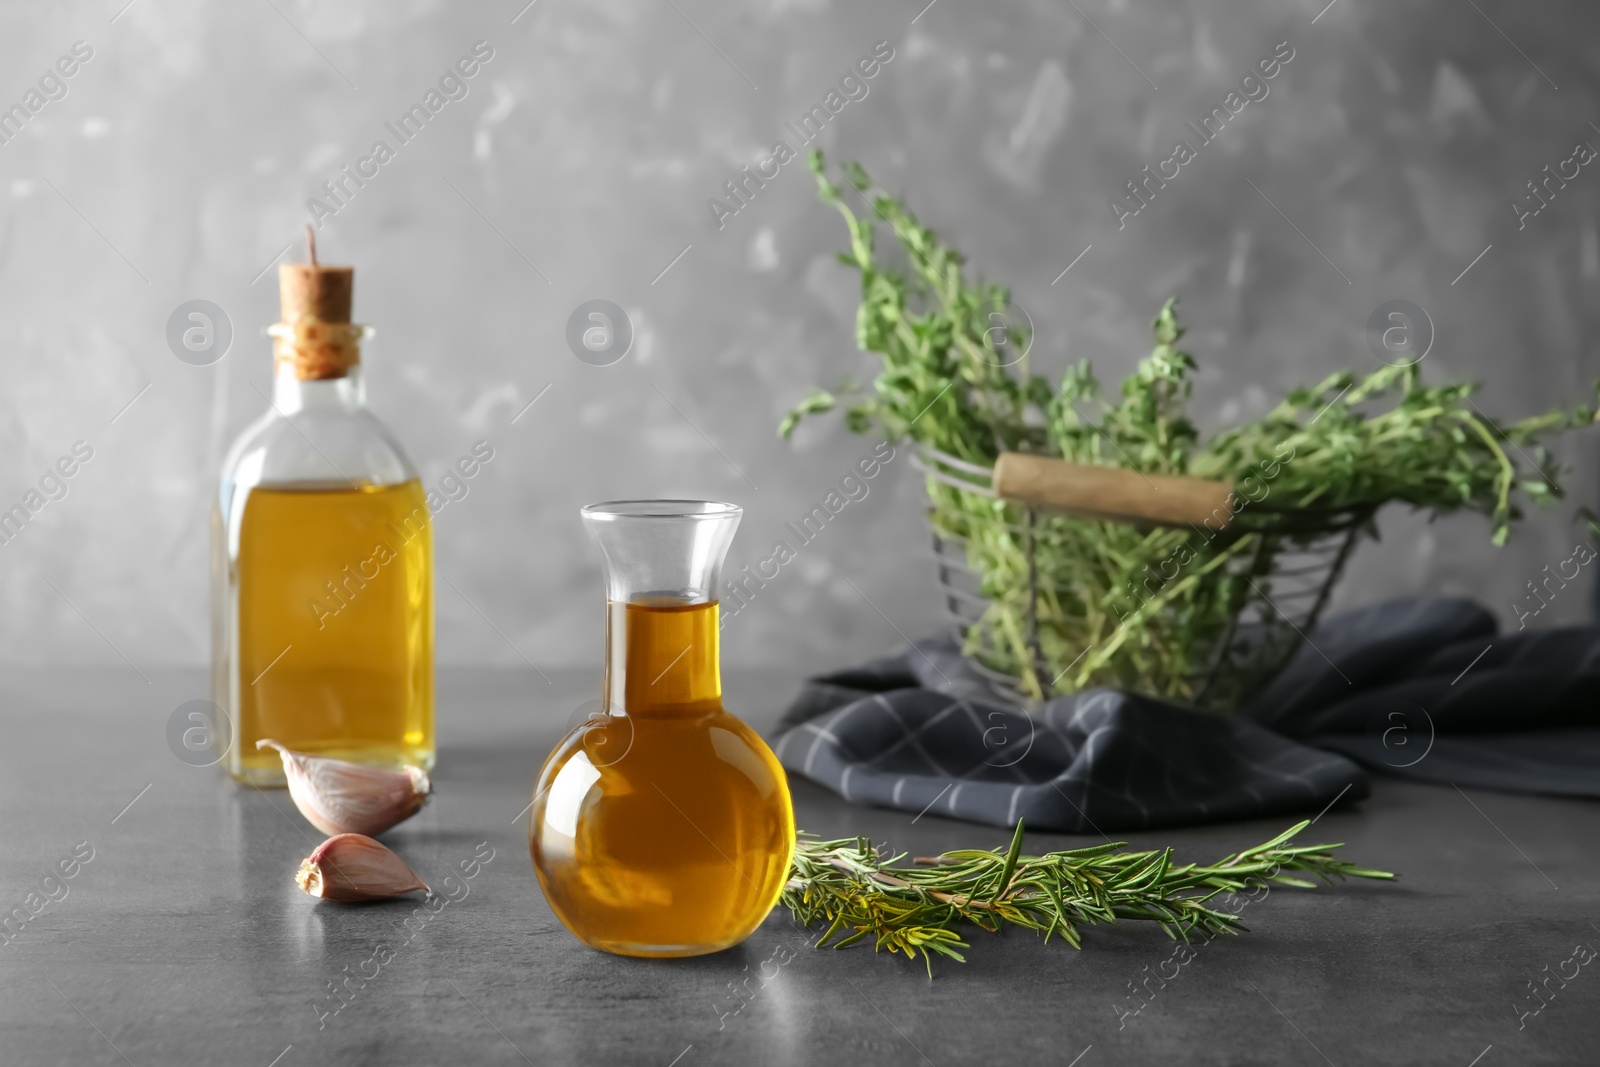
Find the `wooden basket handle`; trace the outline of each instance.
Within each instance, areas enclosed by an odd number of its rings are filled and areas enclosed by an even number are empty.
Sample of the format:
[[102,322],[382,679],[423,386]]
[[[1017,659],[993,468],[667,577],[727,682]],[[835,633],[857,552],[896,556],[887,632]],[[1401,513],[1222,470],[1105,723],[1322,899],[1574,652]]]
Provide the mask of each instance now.
[[1235,510],[1230,506],[1231,486],[1222,482],[1188,476],[1146,475],[1130,469],[1080,464],[1053,457],[1008,452],[1001,454],[993,470],[992,485],[997,495],[1008,501],[1044,510],[1057,510],[1092,518],[1177,527],[1206,524],[1214,530],[1224,527]]

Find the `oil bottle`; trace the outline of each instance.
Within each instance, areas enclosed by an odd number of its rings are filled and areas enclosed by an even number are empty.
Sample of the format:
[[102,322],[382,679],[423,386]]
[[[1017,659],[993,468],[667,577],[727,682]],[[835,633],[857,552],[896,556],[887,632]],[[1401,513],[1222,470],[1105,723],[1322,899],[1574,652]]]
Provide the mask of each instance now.
[[281,761],[275,751],[257,752],[255,741],[268,736],[291,748],[369,764],[434,766],[432,521],[419,478],[391,432],[368,411],[360,364],[361,342],[371,331],[352,322],[353,268],[320,265],[308,228],[309,263],[279,266],[282,321],[267,330],[274,340],[275,375],[269,409],[236,440],[224,462],[213,517],[213,700],[226,712],[231,730],[226,766],[235,779],[260,785],[284,783]]
[[584,524],[604,556],[607,594],[602,710],[569,733],[546,759],[536,787],[530,825],[530,850],[541,887],[555,914],[575,936],[595,948],[630,956],[667,957],[711,953],[741,942],[766,918],[787,880],[795,839],[790,795],[783,770],[762,738],[722,706],[717,591],[721,567],[742,511],[731,504],[659,500],[603,503],[581,509]]

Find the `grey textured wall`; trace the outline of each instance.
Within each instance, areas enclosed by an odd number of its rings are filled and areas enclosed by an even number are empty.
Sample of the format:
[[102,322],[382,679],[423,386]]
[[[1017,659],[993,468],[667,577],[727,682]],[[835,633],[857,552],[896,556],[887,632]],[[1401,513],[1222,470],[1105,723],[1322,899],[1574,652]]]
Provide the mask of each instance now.
[[[0,8],[0,106],[17,102],[80,39],[94,54],[0,151],[0,503],[9,507],[80,438],[95,456],[0,554],[0,656],[8,661],[199,662],[206,658],[207,504],[224,447],[263,407],[272,361],[260,328],[277,317],[272,262],[297,235],[320,184],[357,160],[480,39],[494,57],[322,227],[324,258],[358,265],[357,317],[381,331],[367,358],[372,398],[432,482],[477,439],[493,441],[497,458],[438,519],[440,570],[438,614],[441,661],[566,664],[597,660],[600,582],[574,511],[588,501],[638,495],[705,495],[747,506],[734,563],[753,561],[872,444],[821,421],[781,444],[774,424],[809,387],[871,372],[852,342],[852,277],[830,260],[844,233],[796,161],[719,228],[705,202],[770,146],[879,40],[895,55],[820,136],[833,156],[857,157],[992,276],[1009,281],[1039,328],[1035,351],[1046,367],[1087,356],[1113,381],[1148,349],[1147,321],[1166,294],[1181,294],[1203,372],[1195,411],[1207,427],[1262,413],[1284,389],[1343,366],[1371,367],[1361,330],[1375,306],[1400,297],[1422,304],[1438,327],[1429,376],[1482,378],[1488,411],[1517,416],[1573,399],[1600,369],[1593,343],[1600,256],[1595,169],[1589,166],[1519,231],[1511,198],[1582,138],[1600,145],[1595,73],[1600,17],[1583,2],[1293,0],[906,1],[902,3],[510,0],[452,5],[429,0],[99,0]],[[933,622],[914,476],[899,459],[728,628],[728,657],[818,668],[882,650]],[[1345,604],[1419,589],[1480,595],[1501,610],[1541,566],[1568,555],[1575,535],[1564,515],[1541,516],[1498,552],[1477,518],[1432,526],[1392,513],[1384,543],[1365,547],[1340,595]],[[1285,40],[1295,57],[1149,206],[1119,229],[1107,202]],[[602,368],[575,359],[563,337],[573,308],[600,297],[624,306],[637,334],[627,358]],[[211,367],[180,363],[164,340],[168,315],[192,298],[224,307],[236,332],[230,352]],[[1593,502],[1595,440],[1565,448],[1578,497]],[[1588,591],[1570,590],[1538,623],[1582,618]]]

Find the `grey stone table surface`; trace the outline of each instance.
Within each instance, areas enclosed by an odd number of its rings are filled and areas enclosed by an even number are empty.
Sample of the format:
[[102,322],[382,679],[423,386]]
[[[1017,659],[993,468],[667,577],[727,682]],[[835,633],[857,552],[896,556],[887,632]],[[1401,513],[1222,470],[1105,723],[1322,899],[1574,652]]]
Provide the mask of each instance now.
[[[1346,842],[1352,859],[1404,873],[1401,883],[1274,891],[1244,912],[1251,933],[1201,947],[1181,968],[1159,930],[1089,930],[1082,952],[1028,935],[973,935],[968,963],[923,967],[861,946],[842,952],[812,952],[779,912],[739,948],[692,960],[640,961],[595,953],[567,935],[542,899],[528,858],[524,815],[537,766],[579,704],[598,695],[593,674],[451,673],[441,678],[437,799],[389,839],[431,881],[492,849],[492,858],[425,922],[411,918],[419,900],[350,907],[316,903],[293,887],[293,870],[319,839],[280,791],[240,790],[214,769],[188,767],[170,752],[164,731],[174,708],[205,693],[201,674],[35,669],[0,679],[8,742],[0,751],[0,907],[43,906],[0,944],[0,1064],[204,1064],[291,1067],[308,1064],[871,1064],[1438,1064],[1452,1067],[1595,1063],[1600,1025],[1600,969],[1573,964],[1575,945],[1600,946],[1600,806],[1378,780],[1370,801],[1328,810],[1312,831],[1317,840]],[[917,853],[1004,841],[995,829],[852,807],[806,782],[794,784],[799,825],[827,835],[868,834]],[[1289,819],[1132,835],[1136,846],[1177,845],[1183,858],[1207,859],[1265,839]],[[797,678],[729,672],[729,705],[769,729]],[[342,1000],[329,999],[329,982],[373,971]],[[1035,834],[1030,849],[1087,844],[1087,839]],[[1546,1000],[1534,1000],[1528,982],[1545,978]]]

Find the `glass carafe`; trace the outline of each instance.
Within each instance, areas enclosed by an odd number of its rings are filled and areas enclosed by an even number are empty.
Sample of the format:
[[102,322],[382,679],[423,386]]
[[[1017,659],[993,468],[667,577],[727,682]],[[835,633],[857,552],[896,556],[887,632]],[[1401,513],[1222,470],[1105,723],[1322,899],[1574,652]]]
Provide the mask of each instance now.
[[270,736],[288,747],[368,764],[434,766],[434,705],[431,517],[418,476],[389,430],[367,410],[358,343],[370,331],[347,323],[276,324],[276,369],[269,409],[237,439],[224,462],[213,517],[213,699],[229,716],[232,741],[225,764],[236,779],[262,785],[284,783],[280,756],[256,749],[256,740]]
[[531,814],[530,849],[541,887],[555,914],[576,937],[595,948],[634,957],[696,956],[730,947],[746,938],[769,914],[787,878],[794,845],[794,819],[785,773],[762,738],[722,706],[717,592],[723,560],[742,512],[730,504],[669,500],[612,502],[584,507],[581,518],[604,556],[606,595],[603,709],[569,733],[548,756],[539,777]]

